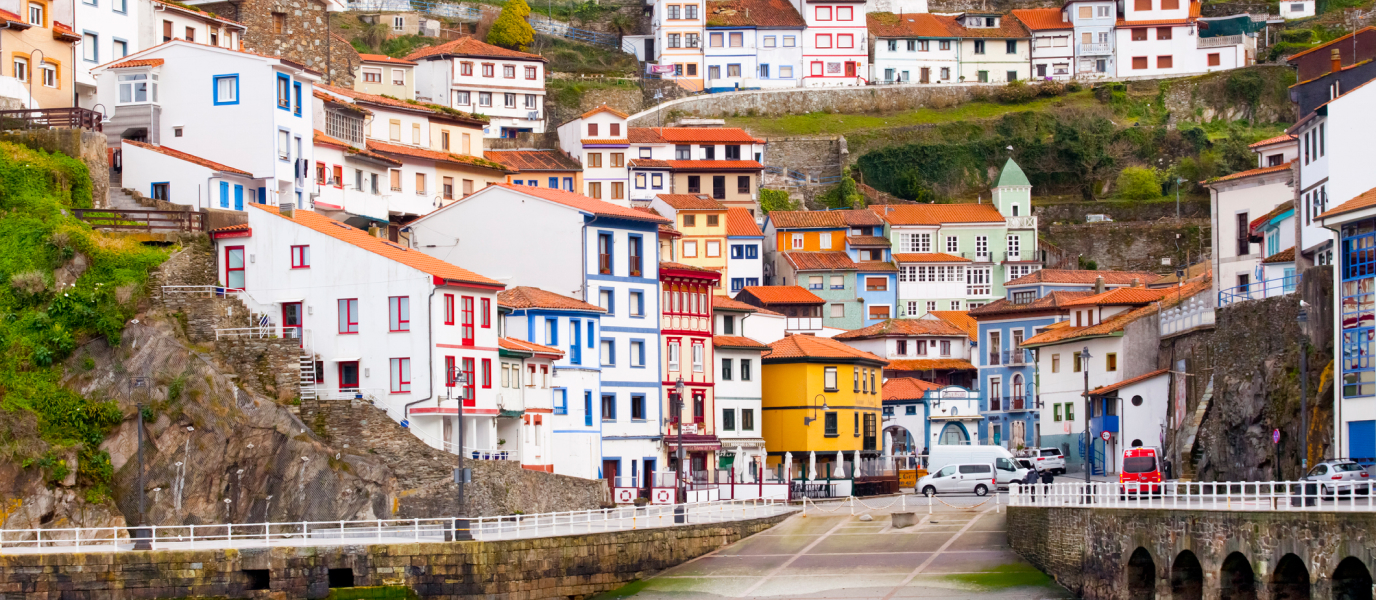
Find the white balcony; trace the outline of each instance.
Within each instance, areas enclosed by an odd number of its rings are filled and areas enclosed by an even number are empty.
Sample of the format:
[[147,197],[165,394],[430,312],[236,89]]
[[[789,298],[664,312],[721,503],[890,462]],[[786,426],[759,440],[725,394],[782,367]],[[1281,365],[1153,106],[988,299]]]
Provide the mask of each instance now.
[[1240,34],[1237,35],[1212,37],[1208,38],[1197,38],[1197,48],[1200,49],[1226,47],[1244,43],[1244,36]]
[[1085,43],[1077,44],[1077,48],[1080,56],[1104,55],[1108,55],[1112,54],[1112,47],[1111,43]]
[[1006,218],[1006,228],[1012,230],[1033,230],[1037,229],[1037,216],[1011,216]]
[[822,317],[786,317],[786,330],[791,332],[802,331],[818,331],[822,329]]

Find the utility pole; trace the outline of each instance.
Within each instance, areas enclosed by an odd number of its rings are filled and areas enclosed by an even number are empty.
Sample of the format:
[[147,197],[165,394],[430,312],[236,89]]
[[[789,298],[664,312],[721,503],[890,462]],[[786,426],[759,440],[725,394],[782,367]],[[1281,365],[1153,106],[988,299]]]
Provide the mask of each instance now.
[[[464,493],[464,487],[466,483],[471,481],[471,472],[464,467],[464,402],[467,398],[464,392],[457,403],[457,419],[458,439],[456,451],[457,462],[453,477],[457,487],[457,508],[458,514],[455,518],[453,537],[455,541],[473,540],[468,519],[463,515],[465,502]],[[448,387],[448,397],[452,399],[454,386],[460,386],[466,389],[467,383],[467,375],[460,367],[456,366],[450,369],[448,376],[451,383]]]
[[1092,411],[1092,405],[1089,393],[1089,364],[1090,354],[1087,345],[1082,348],[1080,360],[1084,378],[1084,397],[1086,404],[1084,413],[1085,437],[1086,442],[1084,450],[1085,456],[1085,483],[1089,485],[1092,466],[1092,449],[1093,439],[1090,424],[1090,415]]
[[686,522],[685,506],[686,496],[685,481],[683,477],[685,466],[685,452],[683,442],[683,399],[685,392],[685,386],[681,375],[676,382],[673,402],[674,422],[677,428],[678,447],[676,452],[677,460],[676,505],[674,519],[675,524]]
[[1308,303],[1301,299],[1297,319],[1300,326],[1299,361],[1300,368],[1299,372],[1300,386],[1300,423],[1299,442],[1301,453],[1301,469],[1298,477],[1303,478],[1307,471],[1307,456],[1308,452],[1307,439],[1307,335],[1306,331],[1308,319]]

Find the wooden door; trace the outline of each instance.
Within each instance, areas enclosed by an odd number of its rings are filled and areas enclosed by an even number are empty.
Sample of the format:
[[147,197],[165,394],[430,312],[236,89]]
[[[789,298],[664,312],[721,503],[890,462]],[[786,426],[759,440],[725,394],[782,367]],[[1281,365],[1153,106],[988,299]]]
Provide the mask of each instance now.
[[856,62],[845,62],[845,77],[856,77]]
[[930,67],[922,67],[920,71],[920,83],[930,83]]

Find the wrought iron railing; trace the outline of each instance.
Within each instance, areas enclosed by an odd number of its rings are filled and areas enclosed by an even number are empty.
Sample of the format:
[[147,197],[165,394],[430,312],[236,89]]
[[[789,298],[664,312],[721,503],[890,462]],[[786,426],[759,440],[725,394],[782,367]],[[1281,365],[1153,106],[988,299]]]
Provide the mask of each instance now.
[[1288,294],[1295,292],[1301,280],[1301,274],[1297,273],[1286,276],[1253,282],[1221,290],[1218,294],[1218,307],[1221,308],[1237,302],[1273,297]]

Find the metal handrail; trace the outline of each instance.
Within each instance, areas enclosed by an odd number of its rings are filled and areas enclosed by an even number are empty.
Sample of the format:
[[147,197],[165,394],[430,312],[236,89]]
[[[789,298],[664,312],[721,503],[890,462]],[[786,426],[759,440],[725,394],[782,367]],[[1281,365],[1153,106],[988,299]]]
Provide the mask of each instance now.
[[1245,482],[1121,482],[1029,484],[1012,483],[1009,490],[1009,506],[1123,508],[1190,510],[1362,512],[1376,511],[1376,485],[1371,481],[1267,481]]
[[1221,290],[1218,293],[1218,301],[1217,306],[1221,308],[1237,302],[1266,298],[1288,294],[1295,292],[1302,281],[1302,274],[1297,272],[1293,274],[1277,278],[1262,280]]

